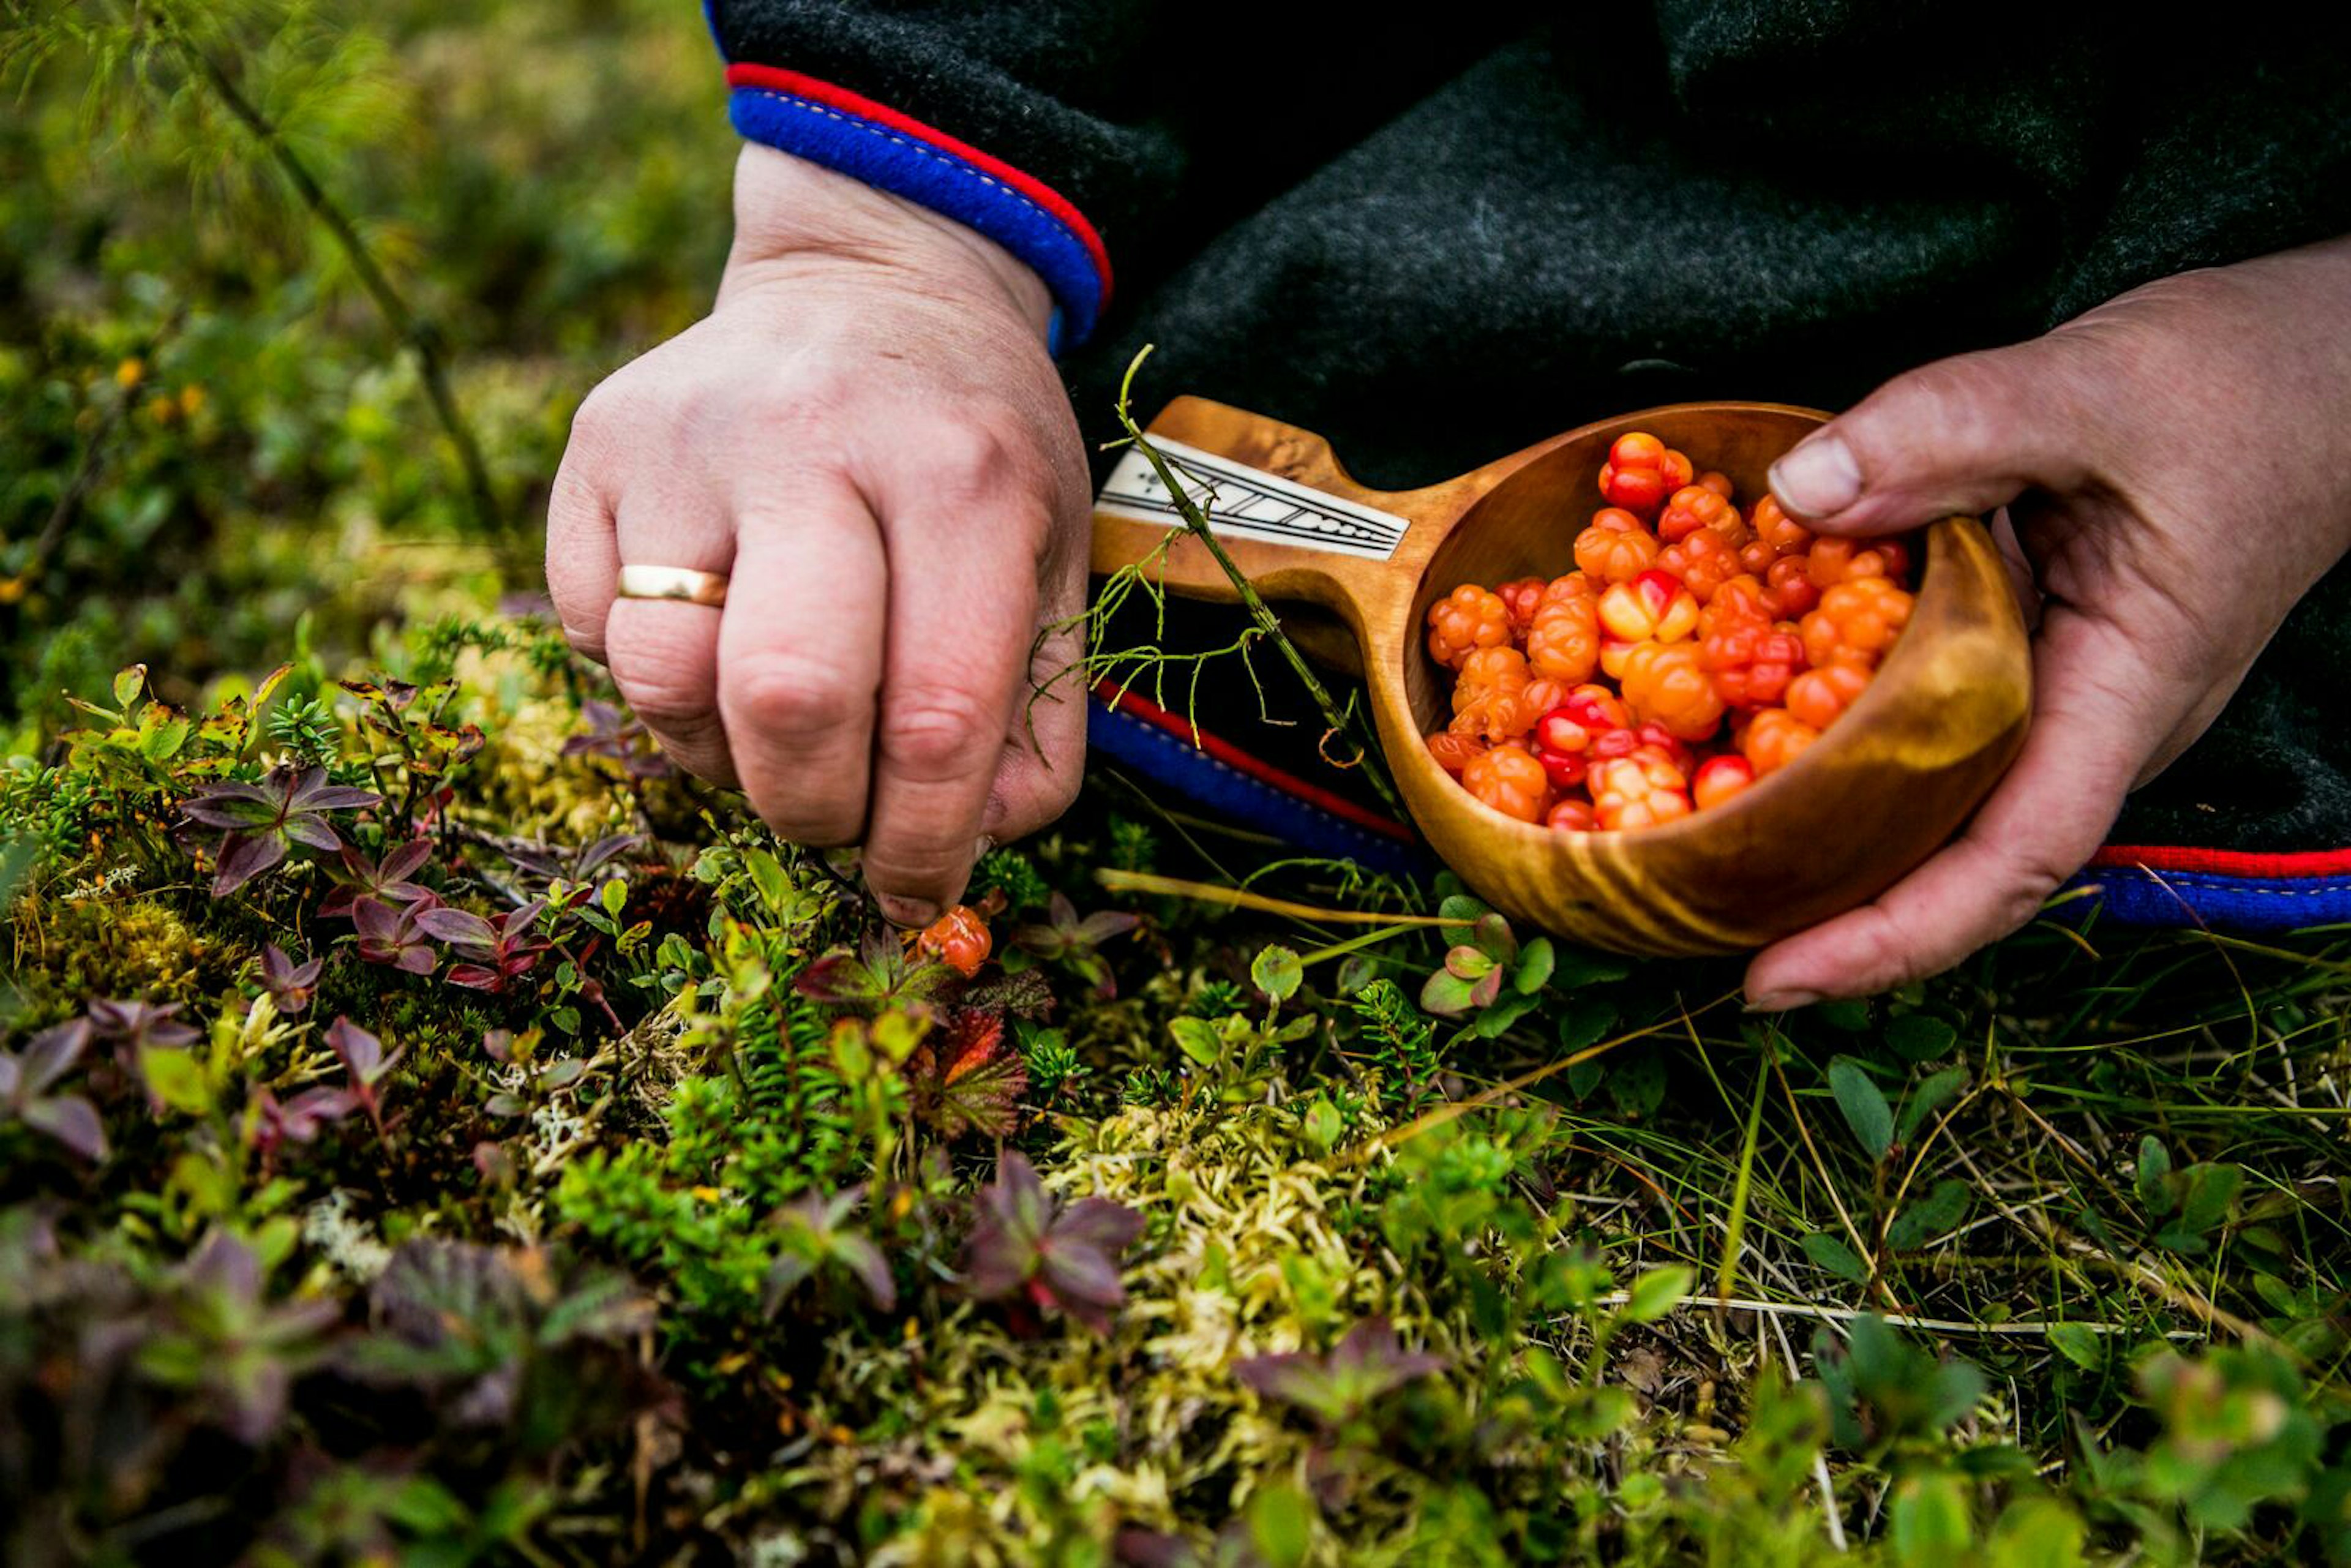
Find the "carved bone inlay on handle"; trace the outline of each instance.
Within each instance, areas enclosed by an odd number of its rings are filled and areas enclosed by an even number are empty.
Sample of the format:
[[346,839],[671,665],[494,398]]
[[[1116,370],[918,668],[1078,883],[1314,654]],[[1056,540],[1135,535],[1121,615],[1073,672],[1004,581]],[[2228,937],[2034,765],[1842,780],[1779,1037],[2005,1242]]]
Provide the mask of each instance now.
[[[1164,437],[1149,437],[1184,486],[1186,497],[1205,514],[1218,535],[1384,560],[1391,559],[1409,528],[1409,520]],[[1181,524],[1181,517],[1157,473],[1141,450],[1130,450],[1123,456],[1096,498],[1096,511],[1150,522]]]

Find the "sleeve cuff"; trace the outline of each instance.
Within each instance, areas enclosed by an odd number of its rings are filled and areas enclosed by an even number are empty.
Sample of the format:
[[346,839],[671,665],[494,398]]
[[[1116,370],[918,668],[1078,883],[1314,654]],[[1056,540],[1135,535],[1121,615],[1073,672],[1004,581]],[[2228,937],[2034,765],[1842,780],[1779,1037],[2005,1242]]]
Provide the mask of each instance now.
[[802,157],[948,216],[1004,246],[1040,275],[1056,301],[1050,347],[1056,353],[1086,340],[1111,298],[1112,272],[1106,249],[1094,228],[1072,204],[1042,182],[917,120],[845,89],[797,72],[749,62],[727,67],[731,122],[745,138]]

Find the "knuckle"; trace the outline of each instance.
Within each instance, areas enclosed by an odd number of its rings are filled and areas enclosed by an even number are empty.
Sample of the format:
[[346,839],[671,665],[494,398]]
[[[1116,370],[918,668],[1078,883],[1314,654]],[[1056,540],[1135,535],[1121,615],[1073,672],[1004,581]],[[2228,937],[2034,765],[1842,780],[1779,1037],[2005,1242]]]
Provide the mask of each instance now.
[[921,777],[956,777],[973,771],[983,763],[992,763],[998,748],[998,726],[991,705],[967,691],[939,685],[904,693],[889,702],[882,716],[877,744],[885,761]]
[[736,660],[726,673],[726,705],[737,722],[764,734],[786,738],[812,739],[835,735],[857,723],[863,711],[862,695],[844,673],[824,663],[796,655],[765,654]]

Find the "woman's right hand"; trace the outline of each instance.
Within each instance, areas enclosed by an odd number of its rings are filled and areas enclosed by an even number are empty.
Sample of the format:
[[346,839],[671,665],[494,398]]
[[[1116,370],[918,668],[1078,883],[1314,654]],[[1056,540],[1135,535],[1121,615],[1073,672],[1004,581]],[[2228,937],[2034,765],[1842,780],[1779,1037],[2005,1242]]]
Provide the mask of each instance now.
[[[814,845],[863,844],[864,876],[891,919],[921,925],[957,899],[984,841],[1026,833],[1057,817],[1075,794],[1083,757],[1083,692],[1066,681],[1031,706],[1032,678],[1040,684],[1079,656],[1074,632],[1037,643],[1039,629],[1081,608],[1091,486],[1077,425],[1045,343],[1050,299],[1036,274],[989,240],[911,204],[768,148],[747,146],[737,174],[737,237],[713,314],[603,382],[580,409],[549,505],[547,577],[566,632],[579,651],[607,664],[622,694],[676,762],[707,779],[737,785],[779,836]],[[726,608],[614,597],[623,562],[730,573]]]

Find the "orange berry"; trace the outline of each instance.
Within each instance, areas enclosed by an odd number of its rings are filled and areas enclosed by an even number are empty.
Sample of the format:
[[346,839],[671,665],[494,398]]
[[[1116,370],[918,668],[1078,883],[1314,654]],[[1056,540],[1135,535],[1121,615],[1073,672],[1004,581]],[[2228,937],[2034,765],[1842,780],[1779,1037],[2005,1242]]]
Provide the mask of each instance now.
[[1668,545],[1680,542],[1703,528],[1722,536],[1723,542],[1735,548],[1745,542],[1750,531],[1745,521],[1728,499],[1705,486],[1690,485],[1674,493],[1658,517],[1657,530],[1660,539]]
[[1847,659],[1813,668],[1789,681],[1786,690],[1786,711],[1793,717],[1816,731],[1825,729],[1842,715],[1870,684],[1873,673],[1869,665]]
[[1786,513],[1775,497],[1767,493],[1755,506],[1749,520],[1750,528],[1757,539],[1770,547],[1775,559],[1806,553],[1815,538],[1810,529]]
[[1512,633],[1510,611],[1500,597],[1475,584],[1464,584],[1431,605],[1426,617],[1428,652],[1437,662],[1458,671],[1470,653],[1509,644]]
[[1573,546],[1574,559],[1581,573],[1594,585],[1602,585],[1628,580],[1654,565],[1662,547],[1656,536],[1630,511],[1612,507],[1596,512],[1590,526],[1578,534]]
[[1562,831],[1587,831],[1595,830],[1597,823],[1593,809],[1589,800],[1566,797],[1554,804],[1545,817],[1545,826]]
[[1769,620],[1754,618],[1719,622],[1699,643],[1701,662],[1726,704],[1743,708],[1763,707],[1782,702],[1791,680],[1807,666],[1803,641],[1797,633],[1781,632]]
[[1530,823],[1541,820],[1551,802],[1551,784],[1541,765],[1525,747],[1507,742],[1469,759],[1462,772],[1462,784],[1481,802],[1505,815]]
[[1528,577],[1500,584],[1494,591],[1502,601],[1509,613],[1513,638],[1521,640],[1526,636],[1548,586],[1542,578]]
[[1874,667],[1902,631],[1915,608],[1915,597],[1884,577],[1860,577],[1838,583],[1823,591],[1818,607],[1802,617],[1802,625],[1807,658],[1815,667],[1842,660],[1856,660]]
[[1722,584],[1744,573],[1740,554],[1719,531],[1702,526],[1661,551],[1656,569],[1680,579],[1702,606],[1709,602]]
[[1692,808],[1683,775],[1661,754],[1646,748],[1632,757],[1604,760],[1593,763],[1587,777],[1597,825],[1604,830],[1623,831],[1660,825],[1689,815]]
[[1479,649],[1465,659],[1451,698],[1455,717],[1450,728],[1497,742],[1511,739],[1531,729],[1541,710],[1531,707],[1526,695],[1530,676],[1526,657],[1512,647]]
[[1656,723],[1678,739],[1694,742],[1710,737],[1719,729],[1726,706],[1725,699],[1702,665],[1699,647],[1691,642],[1669,643],[1644,643],[1628,654],[1622,683],[1625,704],[1639,720]]
[[1812,577],[1808,556],[1785,557],[1773,561],[1765,578],[1768,600],[1772,617],[1779,620],[1797,620],[1818,604],[1821,591]]
[[1694,805],[1698,810],[1709,810],[1723,803],[1753,784],[1757,776],[1753,766],[1740,755],[1721,755],[1710,758],[1698,768],[1692,780],[1691,789]]
[[1643,572],[1630,581],[1613,583],[1601,598],[1597,618],[1610,637],[1626,641],[1675,642],[1689,636],[1696,629],[1699,607],[1695,595],[1676,576],[1653,569]]
[[1886,578],[1899,583],[1908,575],[1909,553],[1907,546],[1894,538],[1859,539],[1822,536],[1814,538],[1806,553],[1813,582],[1823,591],[1840,582],[1872,577]]
[[1748,725],[1740,743],[1741,753],[1752,766],[1758,777],[1768,775],[1789,764],[1819,737],[1820,732],[1780,707],[1759,710]]
[[1427,737],[1426,742],[1432,757],[1442,768],[1458,779],[1468,762],[1486,749],[1485,742],[1477,737],[1459,733],[1448,728],[1437,731]]
[[1698,485],[1712,491],[1727,501],[1734,498],[1734,486],[1728,476],[1719,471],[1708,471],[1698,476],[1695,482]]
[[991,953],[992,940],[985,921],[970,907],[957,904],[922,931],[916,941],[917,950],[925,956],[949,965],[967,978],[974,977]]
[[1692,485],[1695,476],[1694,465],[1686,455],[1676,449],[1667,449],[1660,456],[1657,466],[1667,496]]
[[[1573,684],[1589,680],[1598,662],[1600,638],[1596,599],[1590,593],[1588,582],[1579,574],[1559,580],[1545,592],[1526,637],[1526,653],[1531,666],[1542,676]],[[1560,584],[1574,582],[1576,588],[1563,591]]]
[[1729,625],[1745,621],[1771,621],[1772,612],[1764,583],[1756,575],[1742,573],[1725,580],[1704,604],[1696,634],[1703,639]]

